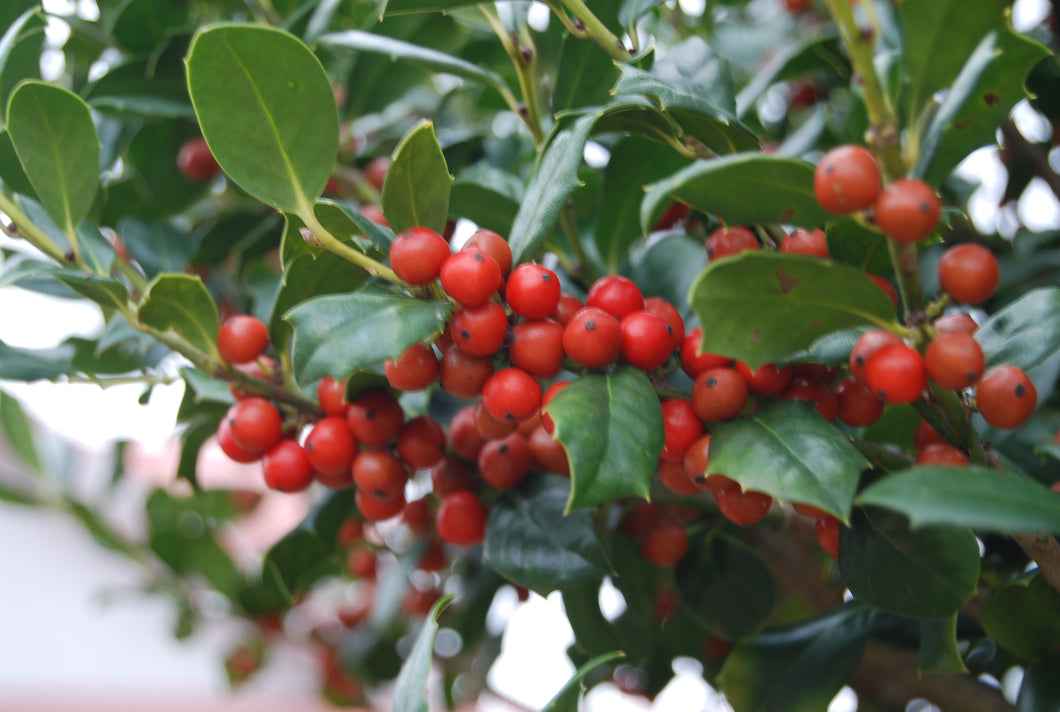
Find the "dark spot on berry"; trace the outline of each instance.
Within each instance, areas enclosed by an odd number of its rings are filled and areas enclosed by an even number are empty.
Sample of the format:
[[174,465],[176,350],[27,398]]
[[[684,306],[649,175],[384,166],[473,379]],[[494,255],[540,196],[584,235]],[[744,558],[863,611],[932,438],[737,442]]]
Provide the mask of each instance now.
[[365,419],[368,420],[373,420],[376,415],[374,410],[369,410],[365,412]]
[[668,323],[666,326],[668,334],[672,336],[674,332],[672,326]]
[[484,257],[485,257],[482,253],[476,252],[474,254],[473,252],[474,259],[481,262],[484,261]]
[[855,357],[854,362],[857,366],[862,367],[865,365],[865,361],[863,357],[859,355]]
[[694,482],[699,484],[703,484],[706,482],[706,478],[705,474],[699,474],[693,477]]
[[885,400],[886,398],[886,391],[883,389],[878,389],[877,391],[877,395],[881,400]]
[[595,323],[593,320],[589,320],[585,322],[584,329],[587,331],[591,331],[595,329]]
[[965,381],[969,384],[974,383],[977,377],[977,373],[971,371],[966,373]]
[[931,207],[926,201],[919,203],[919,208],[922,213],[928,213],[931,211]]
[[1023,384],[1017,384],[1015,388],[1014,393],[1017,398],[1023,398],[1026,394],[1026,390]]
[[[507,444],[504,444],[500,446],[499,451],[500,454],[507,454],[509,447]],[[507,416],[505,417],[510,417],[510,414]]]
[[546,282],[551,282],[552,278],[552,276],[548,273],[542,273],[541,275],[542,281]]
[[705,380],[704,385],[709,388],[714,388],[717,384],[717,379],[712,377]]
[[470,339],[470,332],[465,329],[460,332],[460,334],[461,338],[465,340],[465,341]]
[[[505,414],[504,419],[507,421],[515,421],[515,415],[509,412]],[[502,453],[506,451],[507,447],[508,446],[504,446],[500,449]]]

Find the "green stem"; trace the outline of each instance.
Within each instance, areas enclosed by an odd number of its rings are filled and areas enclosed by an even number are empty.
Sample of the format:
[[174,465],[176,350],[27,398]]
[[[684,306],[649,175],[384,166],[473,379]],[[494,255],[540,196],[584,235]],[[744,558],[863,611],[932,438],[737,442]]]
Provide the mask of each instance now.
[[522,107],[512,97],[513,111],[524,121],[531,133],[535,146],[540,146],[544,139],[541,117],[541,109],[533,73],[533,69],[536,58],[536,51],[532,44],[528,43],[529,56],[524,54],[520,45],[506,29],[493,7],[479,4],[480,11],[500,41],[514,66],[523,99]]
[[577,265],[577,272],[587,284],[591,284],[599,276],[595,267],[588,258],[573,218],[572,208],[568,205],[561,212],[559,218],[560,225],[567,237]]
[[397,286],[407,288],[406,284],[388,267],[359,251],[342,242],[328,231],[315,216],[312,206],[306,206],[296,214],[325,249],[363,268],[371,275],[385,280]]
[[558,0],[562,5],[581,22],[585,29],[585,33],[617,62],[625,63],[631,60],[632,56],[620,39],[610,31],[588,7],[582,0]]
[[30,244],[61,265],[68,266],[69,262],[65,253],[58,245],[32,222],[22,211],[15,202],[5,195],[0,194],[0,210],[9,217],[13,224],[15,229],[4,228],[4,233],[14,237],[24,239]]

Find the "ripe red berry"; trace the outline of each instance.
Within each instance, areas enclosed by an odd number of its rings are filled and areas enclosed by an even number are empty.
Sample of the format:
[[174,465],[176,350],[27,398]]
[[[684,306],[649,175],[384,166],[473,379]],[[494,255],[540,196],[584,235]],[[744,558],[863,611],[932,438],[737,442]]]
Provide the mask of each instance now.
[[994,292],[1000,280],[1000,270],[996,257],[985,247],[972,243],[966,243],[949,248],[943,252],[938,265],[937,273],[941,288],[955,300],[967,304],[978,304],[987,300]]
[[581,365],[591,369],[603,368],[615,360],[620,350],[622,342],[622,330],[618,319],[602,309],[591,306],[587,306],[579,311],[565,327],[563,342],[564,351],[573,360]]
[[885,405],[873,393],[869,387],[851,374],[836,384],[835,390],[838,406],[837,416],[841,422],[852,427],[866,427],[876,422],[882,414]]
[[839,554],[839,537],[840,523],[838,519],[830,515],[816,518],[815,525],[815,537],[822,549],[826,552],[833,558],[838,558]]
[[317,422],[306,438],[304,446],[311,465],[316,472],[329,476],[347,476],[351,465],[358,449],[358,443],[349,429],[345,417],[329,416]]
[[475,422],[476,405],[469,405],[459,410],[452,418],[449,425],[450,440],[454,451],[459,456],[468,460],[476,460],[486,440],[478,433]]
[[513,258],[509,243],[502,236],[491,230],[482,228],[474,232],[463,245],[462,250],[477,249],[492,257],[498,265],[503,275],[507,276],[511,271]]
[[390,156],[376,156],[366,164],[363,170],[363,174],[370,184],[374,186],[377,191],[381,191],[383,187],[391,162]]
[[890,404],[907,404],[916,401],[927,386],[927,374],[923,359],[918,351],[902,343],[895,343],[883,347],[870,356],[865,368],[865,381],[869,388],[884,402]]
[[970,463],[968,456],[957,448],[946,443],[932,443],[918,451],[916,463],[923,465],[952,466],[964,466]]
[[401,496],[408,480],[408,470],[402,461],[388,450],[362,450],[352,462],[352,473],[353,479],[358,488],[377,498],[389,500]]
[[715,492],[721,489],[739,485],[735,481],[723,474],[707,474],[709,462],[709,451],[712,438],[711,434],[705,434],[696,440],[688,449],[685,454],[682,463],[686,475],[696,486],[699,490]]
[[411,392],[423,390],[433,383],[437,378],[439,366],[438,358],[431,347],[421,343],[417,343],[406,349],[396,361],[387,359],[384,363],[384,371],[389,384],[398,391]]
[[586,297],[586,306],[600,309],[620,320],[630,313],[644,309],[644,299],[640,289],[631,279],[618,275],[613,275],[600,278],[591,286]]
[[671,336],[671,349],[675,350],[680,348],[685,339],[686,333],[684,320],[677,308],[670,302],[660,297],[647,297],[645,301],[645,310],[662,318],[670,328]]
[[369,490],[357,489],[355,496],[355,503],[358,510],[365,519],[371,521],[383,521],[396,516],[402,512],[406,502],[403,491],[394,497],[387,498],[375,496]]
[[700,493],[699,488],[686,474],[682,463],[661,459],[658,464],[658,470],[660,483],[671,492],[682,495],[695,495]]
[[208,181],[218,174],[220,169],[215,157],[202,136],[190,138],[182,144],[177,155],[177,168],[185,178],[195,182],[204,182]]
[[623,359],[628,363],[644,371],[653,371],[665,363],[673,351],[672,331],[664,319],[645,310],[633,312],[622,318],[620,323],[622,336],[620,352]]
[[908,244],[917,243],[932,234],[937,226],[940,214],[940,202],[934,190],[923,181],[916,179],[899,179],[888,185],[877,198],[874,205],[875,221],[887,236],[899,243]]
[[541,404],[542,389],[540,383],[531,375],[521,369],[512,367],[497,372],[488,379],[482,391],[482,405],[495,419],[519,423],[537,412]]
[[582,300],[570,294],[561,294],[560,302],[551,317],[554,320],[565,326],[566,326],[576,313],[585,306]]
[[521,425],[516,421],[512,421],[496,418],[487,411],[480,402],[474,407],[475,427],[481,437],[488,441],[501,439],[518,430]]
[[640,552],[648,561],[657,566],[667,568],[675,566],[684,556],[687,552],[688,546],[688,537],[685,528],[679,523],[671,519],[664,518],[655,522],[644,535],[640,544]]
[[793,378],[794,368],[790,365],[778,368],[775,364],[763,364],[752,372],[749,366],[745,362],[737,361],[735,367],[736,371],[745,379],[751,392],[757,395],[768,397],[779,395],[787,388]]
[[702,330],[699,326],[687,334],[681,345],[679,355],[682,368],[687,375],[694,379],[702,372],[715,368],[731,368],[735,362],[731,358],[701,351],[700,347],[702,342]]
[[317,392],[318,400],[322,409],[328,416],[345,416],[347,407],[346,398],[346,381],[339,382],[329,376],[325,376],[318,384]]
[[566,476],[570,475],[570,465],[565,448],[546,431],[543,425],[539,425],[531,433],[528,440],[534,463],[538,469]]
[[399,403],[388,391],[372,391],[356,398],[347,407],[346,418],[350,429],[360,443],[369,447],[377,447],[388,443],[396,438],[404,422],[404,413]]
[[753,251],[761,249],[758,240],[750,230],[741,226],[736,226],[731,228],[720,228],[714,231],[706,242],[706,249],[709,261],[713,261],[749,250]]
[[1014,429],[1026,422],[1035,411],[1037,404],[1037,392],[1033,383],[1022,369],[1010,364],[1003,364],[992,368],[984,374],[976,389],[976,405],[979,412],[987,423],[996,428],[1003,429]]
[[509,306],[516,314],[530,320],[544,319],[552,315],[558,306],[561,298],[561,286],[557,275],[551,270],[537,263],[523,263],[514,268],[508,279],[505,290],[505,298]]
[[713,491],[720,513],[735,524],[746,526],[754,524],[760,521],[767,515],[772,504],[772,496],[756,491],[745,491],[737,485]]
[[884,346],[901,343],[901,339],[890,331],[876,329],[866,332],[860,336],[852,350],[849,359],[850,373],[862,382],[866,382],[865,371],[866,365],[873,354]]
[[391,267],[400,279],[411,285],[425,285],[434,281],[438,276],[443,265],[451,255],[450,247],[444,238],[436,232],[426,227],[412,227],[396,236],[390,247],[389,254]]
[[294,492],[306,489],[313,481],[313,469],[306,452],[302,446],[292,439],[283,439],[268,451],[262,461],[264,482],[269,488],[284,492]]
[[914,447],[919,452],[934,443],[945,443],[944,439],[938,432],[927,420],[920,422],[914,434]]
[[496,489],[509,489],[515,486],[528,475],[533,464],[533,458],[529,443],[525,437],[516,431],[501,439],[491,440],[485,444],[477,457],[478,468],[483,480]]
[[563,339],[564,327],[557,322],[548,320],[521,322],[510,329],[508,354],[515,366],[541,379],[549,379],[558,374],[562,368],[565,355],[563,348]]
[[981,348],[972,335],[960,332],[938,334],[929,344],[923,357],[929,378],[937,384],[945,388],[959,390],[974,385],[982,375],[985,368],[985,358]]
[[475,307],[461,307],[455,310],[452,318],[450,330],[454,344],[467,353],[479,357],[489,356],[496,352],[504,343],[508,328],[507,316],[501,306],[495,302],[490,301]]
[[691,393],[691,404],[696,414],[700,419],[709,423],[723,422],[740,414],[746,405],[749,397],[749,390],[747,382],[739,373],[730,369],[711,369],[700,374],[694,381]]
[[459,251],[448,258],[440,271],[441,284],[448,295],[465,307],[479,306],[488,302],[501,286],[503,281],[501,270],[496,261],[485,253],[476,249]]
[[229,418],[225,417],[221,421],[218,428],[217,436],[218,444],[227,457],[237,463],[247,463],[254,462],[262,458],[263,453],[248,450],[239,445],[232,437]]
[[864,147],[855,145],[843,145],[828,151],[816,167],[814,177],[814,191],[819,204],[827,211],[840,215],[850,214],[871,207],[882,190],[882,179],[878,163],[872,153]]
[[813,403],[822,417],[829,421],[834,421],[839,411],[838,399],[829,386],[821,381],[814,381],[803,379],[794,379],[779,397],[788,400],[801,400]]
[[437,497],[442,498],[452,492],[464,490],[472,491],[476,486],[476,482],[468,463],[452,456],[446,456],[434,465],[430,471],[432,490]]
[[661,405],[665,438],[664,445],[661,456],[664,460],[680,462],[684,459],[685,453],[692,444],[703,435],[705,429],[703,424],[697,416],[690,402],[679,398],[664,400]]
[[484,539],[486,522],[488,511],[484,504],[471,492],[461,490],[447,494],[442,500],[436,513],[436,529],[440,538],[447,543],[456,546],[469,546],[480,542]]
[[448,393],[457,397],[467,399],[474,398],[481,394],[482,389],[486,382],[493,372],[494,368],[492,359],[470,355],[457,346],[451,346],[444,351],[439,367],[439,378],[442,388]]
[[397,438],[396,447],[399,457],[412,469],[423,469],[431,467],[445,455],[447,440],[444,430],[437,420],[427,415],[421,415],[407,422],[402,429]]
[[279,442],[282,434],[283,420],[279,411],[271,402],[264,398],[253,396],[239,401],[230,408],[226,416],[232,438],[241,448],[250,453],[263,453],[269,450]]
[[974,319],[970,314],[963,312],[944,314],[936,319],[931,325],[940,333],[946,333],[959,332],[969,334],[973,334],[978,330],[978,325]]
[[263,354],[269,343],[268,327],[260,320],[250,315],[234,315],[225,320],[218,331],[217,340],[218,351],[225,361],[232,364],[244,364],[253,361]]
[[824,231],[820,229],[809,231],[803,228],[797,228],[794,232],[786,236],[779,245],[780,252],[791,254],[798,254],[827,259],[829,254],[826,235]]

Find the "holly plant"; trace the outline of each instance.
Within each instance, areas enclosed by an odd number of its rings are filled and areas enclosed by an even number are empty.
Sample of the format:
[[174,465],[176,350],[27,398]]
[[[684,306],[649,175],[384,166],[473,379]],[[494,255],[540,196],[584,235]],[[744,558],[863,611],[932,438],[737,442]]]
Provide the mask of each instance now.
[[[575,710],[581,692],[605,680],[651,699],[672,679],[675,658],[692,659],[737,712],[822,710],[847,685],[865,710],[898,710],[917,697],[949,710],[1047,710],[1060,706],[1060,398],[1060,233],[1024,227],[1014,206],[1032,180],[1060,194],[1054,151],[1026,126],[1060,121],[1060,75],[1053,24],[1014,30],[1012,0],[710,0],[700,9],[671,1],[279,0],[96,0],[65,16],[21,0],[0,8],[0,170],[4,241],[1,283],[96,305],[104,328],[42,352],[0,344],[0,379],[120,383],[184,383],[176,427],[182,449],[173,482],[148,494],[139,532],[114,521],[123,475],[92,497],[41,461],[19,401],[2,396],[3,427],[32,476],[3,485],[5,502],[63,509],[104,546],[144,566],[144,590],[173,600],[181,637],[222,608],[252,631],[224,662],[233,685],[268,670],[269,649],[288,636],[320,653],[319,690],[337,705],[355,705],[389,690],[396,710],[425,710],[429,694],[453,706],[475,699],[501,646],[485,615],[496,596],[559,595],[575,638],[567,653],[577,673],[548,709]],[[225,536],[256,508],[262,494],[307,500],[309,515],[253,561],[233,555]],[[1008,182],[1003,233],[969,219],[974,173],[957,167],[981,147],[999,148]],[[243,491],[212,489],[199,481],[199,453],[215,447],[248,470]],[[288,623],[304,607],[331,612],[309,635]],[[600,610],[602,584],[621,594],[623,611]],[[443,657],[431,653],[440,630],[457,633]],[[427,693],[428,670],[441,671],[439,689]],[[58,42],[45,26],[68,29]]]

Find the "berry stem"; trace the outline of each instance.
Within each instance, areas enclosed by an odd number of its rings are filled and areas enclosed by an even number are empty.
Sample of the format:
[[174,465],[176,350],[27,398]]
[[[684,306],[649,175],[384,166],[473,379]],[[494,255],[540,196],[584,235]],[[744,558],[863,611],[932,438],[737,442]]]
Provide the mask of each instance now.
[[589,8],[582,0],[560,0],[548,4],[558,14],[562,12],[561,5],[579,20],[585,28],[585,33],[617,62],[625,63],[631,60],[632,56],[621,40],[610,31]]
[[0,210],[10,218],[11,225],[3,225],[3,232],[12,237],[23,239],[62,266],[69,266],[69,261],[64,251],[26,216],[14,201],[4,194],[0,194]]

